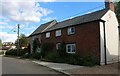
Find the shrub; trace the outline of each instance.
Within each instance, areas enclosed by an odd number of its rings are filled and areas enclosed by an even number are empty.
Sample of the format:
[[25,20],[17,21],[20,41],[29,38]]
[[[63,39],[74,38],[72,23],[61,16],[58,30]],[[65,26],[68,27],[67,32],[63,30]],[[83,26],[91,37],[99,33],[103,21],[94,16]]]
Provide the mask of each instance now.
[[81,65],[86,66],[93,66],[97,64],[95,57],[94,57],[91,55],[87,55],[83,57],[81,61]]
[[20,49],[18,55],[21,56],[25,55],[26,51],[25,49]]
[[39,49],[40,47],[40,42],[38,38],[35,38],[33,42],[33,53],[35,53],[38,47]]
[[40,59],[41,58],[41,54],[36,52],[37,53],[33,53],[32,56],[32,58],[36,59]]
[[0,55],[3,55],[4,53],[4,51],[2,51],[1,50]]
[[52,53],[49,52],[45,57],[45,59],[50,60],[54,60],[56,56],[55,53],[50,52]]
[[21,56],[25,55],[27,51],[25,50],[27,49],[19,49],[19,51],[16,49],[11,49],[7,51],[6,51],[5,55],[17,56]]
[[31,54],[27,53],[21,57],[26,58],[30,58],[31,56]]
[[11,49],[7,51],[6,51],[5,55],[17,56],[17,49]]
[[51,43],[44,43],[43,45],[42,43],[41,50],[41,54],[43,58],[46,56],[49,51],[53,50],[53,45],[55,44]]
[[65,62],[65,59],[59,56],[58,53],[54,52],[50,52],[45,56],[45,60],[48,61],[54,62],[57,63],[61,63]]
[[59,57],[64,58],[67,56],[65,43],[63,42],[62,42],[59,49],[57,50]]
[[81,65],[81,57],[79,55],[73,54],[69,54],[66,59],[66,63],[77,65]]

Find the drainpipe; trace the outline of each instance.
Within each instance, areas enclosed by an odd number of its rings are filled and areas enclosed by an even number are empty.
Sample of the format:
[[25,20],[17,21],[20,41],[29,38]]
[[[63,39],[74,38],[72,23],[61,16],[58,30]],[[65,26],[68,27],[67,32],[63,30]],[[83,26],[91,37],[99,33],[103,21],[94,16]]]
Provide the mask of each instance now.
[[103,25],[104,37],[104,53],[105,61],[105,65],[107,65],[107,59],[106,46],[106,30],[105,26],[105,22],[104,20]]
[[[119,35],[120,35],[120,22],[118,27]],[[119,36],[119,42],[118,42],[118,46],[120,46],[120,36]],[[119,59],[120,57],[118,53],[118,63],[119,63]],[[120,47],[118,47],[118,51],[120,49]],[[119,53],[119,52],[118,52]]]

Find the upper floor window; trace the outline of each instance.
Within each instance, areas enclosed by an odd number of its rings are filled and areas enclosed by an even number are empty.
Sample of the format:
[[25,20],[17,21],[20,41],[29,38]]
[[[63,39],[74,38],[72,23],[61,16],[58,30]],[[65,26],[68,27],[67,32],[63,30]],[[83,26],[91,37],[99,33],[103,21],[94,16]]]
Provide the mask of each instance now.
[[75,53],[76,49],[76,45],[74,44],[67,44],[66,47],[66,52],[69,53]]
[[75,34],[75,27],[69,27],[67,31],[68,35]]
[[61,30],[56,30],[56,36],[61,36]]
[[49,38],[50,36],[50,32],[47,32],[46,34],[46,38]]

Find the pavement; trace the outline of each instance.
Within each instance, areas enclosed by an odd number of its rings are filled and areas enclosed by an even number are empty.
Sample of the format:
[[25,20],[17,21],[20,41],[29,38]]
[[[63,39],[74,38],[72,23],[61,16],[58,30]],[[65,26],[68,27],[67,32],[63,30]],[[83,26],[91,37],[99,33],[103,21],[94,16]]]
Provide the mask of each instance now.
[[73,65],[62,63],[54,63],[50,62],[38,61],[33,61],[33,62],[38,64],[52,69],[60,72],[68,75],[72,75],[70,73],[65,70],[75,69],[82,68],[84,66]]
[[77,76],[85,75],[86,75],[86,74],[91,76],[91,74],[94,74],[94,76],[99,76],[95,74],[101,74],[101,76],[105,76],[103,75],[108,76],[117,76],[119,73],[118,68],[118,64],[120,64],[120,63],[116,63],[107,65],[99,66],[99,65],[91,67],[82,66],[74,65],[67,64],[61,63],[55,63],[49,62],[37,61],[33,61],[33,62],[43,66],[46,66],[47,67],[55,70],[68,75],[70,76],[74,76],[79,75]]

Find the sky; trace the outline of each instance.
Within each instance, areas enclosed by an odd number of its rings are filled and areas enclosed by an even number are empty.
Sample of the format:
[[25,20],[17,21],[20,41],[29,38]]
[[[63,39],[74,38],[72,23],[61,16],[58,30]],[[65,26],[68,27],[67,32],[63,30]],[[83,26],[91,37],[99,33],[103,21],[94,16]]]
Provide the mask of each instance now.
[[17,38],[17,26],[19,23],[20,27],[20,34],[26,34],[24,35],[28,36],[38,27],[42,24],[43,24],[55,19],[56,20],[59,22],[64,20],[78,16],[80,16],[84,14],[91,13],[91,12],[99,10],[104,8],[104,1],[98,2],[74,2],[69,2],[71,1],[66,2],[53,0],[47,0],[37,1],[33,0],[27,1],[27,2],[23,0],[19,1],[9,0],[4,0],[0,2],[0,39],[2,39],[2,42],[14,42]]

